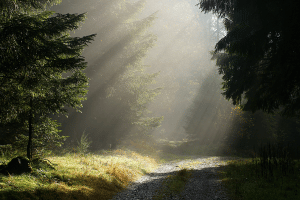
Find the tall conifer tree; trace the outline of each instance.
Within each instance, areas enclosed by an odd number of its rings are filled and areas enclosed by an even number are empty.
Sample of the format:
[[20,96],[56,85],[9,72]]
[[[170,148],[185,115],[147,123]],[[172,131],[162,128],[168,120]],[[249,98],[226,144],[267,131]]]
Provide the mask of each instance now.
[[290,0],[286,1],[273,0],[255,1],[228,0],[224,1],[218,0],[201,0],[199,5],[202,10],[206,12],[211,11],[224,18],[224,24],[227,30],[227,35],[218,42],[215,48],[217,55],[217,64],[219,67],[219,71],[223,76],[224,83],[223,84],[224,94],[228,99],[232,99],[233,103],[241,105],[246,110],[254,111],[261,110],[270,113],[280,110],[281,114],[288,116],[295,116],[299,114],[300,107],[299,106],[300,97],[299,88],[300,84],[299,80],[298,59],[300,41],[298,36],[299,32],[298,17],[299,19],[299,2]]
[[[83,71],[87,66],[81,54],[84,47],[93,39],[95,35],[91,35],[82,37],[70,37],[69,32],[78,28],[80,22],[84,20],[85,14],[57,14],[53,16],[54,12],[45,11],[37,10],[29,12],[20,9],[15,11],[9,12],[10,16],[4,18],[0,22],[0,45],[1,49],[0,72],[0,84],[1,106],[0,108],[1,116],[0,120],[3,125],[10,122],[18,122],[22,127],[26,126],[29,134],[27,149],[27,158],[32,159],[32,140],[35,134],[37,137],[42,134],[52,134],[52,139],[58,139],[57,130],[57,123],[51,120],[48,115],[60,113],[67,114],[66,106],[72,107],[79,111],[81,105],[81,101],[85,99],[85,95],[87,91],[88,79]],[[28,6],[35,6],[40,9],[43,6],[37,1],[28,1],[30,4],[23,5],[23,1],[16,1],[25,7]],[[34,131],[33,127],[39,127],[40,132]],[[41,128],[45,126],[51,126],[47,128]]]

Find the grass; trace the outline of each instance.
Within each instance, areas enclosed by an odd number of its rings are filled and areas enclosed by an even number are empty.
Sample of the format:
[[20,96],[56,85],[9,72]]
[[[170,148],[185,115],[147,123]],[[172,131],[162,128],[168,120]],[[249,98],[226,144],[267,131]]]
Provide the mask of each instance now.
[[[156,195],[155,200],[166,199],[171,196],[180,194],[189,178],[192,172],[193,166],[201,164],[199,161],[193,161],[192,158],[197,155],[203,155],[203,152],[197,152],[204,150],[211,154],[216,150],[212,147],[203,146],[196,149],[197,153],[188,151],[190,147],[187,142],[177,143],[161,144],[167,151],[162,150],[140,142],[136,142],[134,148],[138,149],[139,154],[134,151],[126,150],[102,151],[97,154],[88,154],[70,153],[63,156],[51,156],[46,158],[54,164],[55,170],[50,167],[34,165],[32,173],[17,176],[13,175],[8,176],[0,175],[0,199],[6,200],[41,199],[41,200],[64,199],[68,200],[75,199],[79,200],[84,199],[109,199],[141,176],[157,168],[158,164],[172,161],[174,162],[186,159],[192,159],[179,167],[182,169],[171,174],[163,181],[163,185]],[[271,200],[300,199],[299,187],[300,173],[300,161],[291,160],[286,152],[280,150],[270,146],[261,150],[261,155],[254,159],[243,159],[228,161],[226,165],[219,168],[219,174],[223,184],[232,200],[248,200],[252,199]],[[0,162],[8,163],[11,158],[5,157],[0,157]],[[150,153],[148,157],[144,152]],[[185,151],[184,152],[184,147],[188,147]],[[176,154],[177,150],[181,153]]]
[[186,183],[189,179],[191,175],[191,174],[190,170],[184,168],[174,173],[176,174],[172,175],[169,175],[163,182],[161,189],[159,191],[155,191],[157,192],[153,199],[156,200],[168,199],[172,196],[176,195],[180,195],[180,192],[183,191],[184,188]]
[[220,145],[214,145],[202,144],[200,145],[198,140],[192,140],[174,141],[160,140],[158,146],[156,147],[162,151],[164,155],[168,154],[172,155],[176,154],[177,155],[182,155],[186,156],[188,155],[193,156],[197,155],[198,156],[226,156],[226,154],[222,152],[222,148],[224,148]]
[[[273,200],[300,199],[300,160],[293,160],[287,149],[277,145],[270,145],[270,144],[260,148],[258,152],[253,152],[256,154],[256,158],[243,158],[235,160],[227,161],[225,165],[219,168],[220,177],[231,199],[236,200],[250,200],[254,199],[265,200]],[[164,156],[168,156],[168,159],[173,158],[174,160],[186,158],[179,155],[196,155],[200,156],[205,155],[220,155],[218,148],[206,145],[202,145],[196,146],[191,142],[186,141],[181,143],[168,141],[161,141],[163,148]],[[176,175],[173,175],[164,182],[164,187],[158,192],[157,199],[167,199],[166,197],[174,193],[174,190],[181,190],[183,187],[180,181],[176,180]],[[191,170],[193,166],[200,163],[188,162],[186,165],[181,167],[187,170]],[[179,154],[175,156],[175,155],[170,152],[175,152]]]
[[228,165],[224,166],[220,173],[220,177],[222,178],[222,182],[230,195],[231,199],[236,200],[251,200],[255,199],[266,200],[279,200],[294,199],[292,200],[300,199],[299,183],[300,177],[300,172],[299,170],[300,162],[298,161],[295,162],[292,171],[288,173],[283,172],[281,169],[272,169],[273,171],[272,175],[265,175],[262,170],[261,161],[256,159],[246,159],[244,160],[239,160],[229,161]]
[[[0,199],[7,200],[43,199],[43,200],[61,199],[68,200],[75,199],[79,200],[84,199],[109,199],[118,192],[124,189],[130,182],[134,181],[144,174],[153,170],[159,164],[153,159],[131,151],[117,150],[98,155],[94,154],[83,155],[81,154],[68,154],[64,156],[54,156],[46,158],[56,164],[55,169],[47,168],[40,169],[33,167],[33,172],[29,174],[24,174],[17,176],[12,175],[8,176],[0,175]],[[3,161],[7,163],[10,160],[2,160]]]
[[258,199],[263,200],[271,200],[300,199],[299,187],[300,173],[300,161],[295,159],[294,155],[292,154],[293,150],[278,144],[276,145],[269,144],[261,147],[254,158],[250,159],[238,160],[230,161],[221,172],[222,181],[226,187],[233,200],[237,199],[242,200]]
[[[140,177],[158,167],[158,164],[171,161],[177,161],[188,158],[185,156],[180,156],[170,153],[166,153],[158,150],[155,145],[147,144],[150,142],[140,141],[130,141],[130,146],[134,151],[126,150],[102,151],[96,154],[69,153],[62,156],[52,156],[46,157],[50,162],[55,164],[55,169],[45,166],[32,165],[34,171],[30,174],[14,175],[5,176],[0,174],[0,199],[6,200],[41,199],[45,200],[49,199],[79,199],[77,200],[86,199],[109,199],[117,193],[126,188],[126,186]],[[8,155],[0,157],[0,163],[8,163],[12,158]]]
[[[220,177],[231,199],[236,200],[250,200],[254,199],[265,200],[279,200],[294,199],[292,200],[300,199],[300,161],[292,159],[292,154],[289,153],[286,148],[276,145],[270,145],[270,144],[260,148],[258,152],[253,152],[256,154],[256,158],[243,158],[235,160],[227,161],[226,165],[219,168]],[[185,155],[207,155],[205,156],[214,155],[223,155],[218,148],[212,146],[204,145],[195,146],[191,140],[191,142],[185,141],[181,143],[162,141],[161,142],[166,153],[171,155],[174,152]],[[160,193],[159,198],[163,199],[163,193],[169,191],[164,189]],[[189,165],[193,164],[188,162],[188,165],[181,167],[188,169],[193,169]],[[163,183],[167,185],[172,182],[167,182]],[[229,154],[231,156],[235,156],[233,154]]]

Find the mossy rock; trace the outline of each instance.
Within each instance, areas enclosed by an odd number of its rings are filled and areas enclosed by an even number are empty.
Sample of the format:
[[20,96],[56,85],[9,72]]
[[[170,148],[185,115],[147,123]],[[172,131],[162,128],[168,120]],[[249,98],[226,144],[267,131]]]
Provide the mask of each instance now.
[[32,168],[31,168],[29,160],[27,158],[19,156],[19,157],[14,158],[6,165],[2,165],[0,169],[0,173],[5,174],[3,175],[15,174],[17,175],[25,173],[30,173],[32,172]]
[[1,172],[1,171],[7,167],[7,165],[3,164],[1,165],[0,166],[0,174]]

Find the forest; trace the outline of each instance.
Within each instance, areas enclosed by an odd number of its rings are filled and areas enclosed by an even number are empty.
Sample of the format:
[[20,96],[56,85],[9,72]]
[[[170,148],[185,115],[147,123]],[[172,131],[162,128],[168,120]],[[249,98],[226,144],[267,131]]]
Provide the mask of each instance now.
[[[300,106],[300,72],[297,67],[300,41],[298,19],[300,3],[289,0],[283,2],[278,0],[248,1],[234,0],[58,0],[1,0],[0,7],[0,199],[110,199],[133,182],[156,169],[162,164],[188,159],[204,158],[231,158],[224,169],[220,167],[219,176],[231,199],[296,199],[300,197],[297,182],[299,178]],[[188,167],[183,167],[175,177],[175,191],[184,191],[184,186],[196,170]],[[152,199],[172,199],[166,188],[167,197],[159,193]],[[245,176],[255,177],[246,181]],[[186,178],[176,180],[177,175]],[[264,184],[265,191],[258,189]]]

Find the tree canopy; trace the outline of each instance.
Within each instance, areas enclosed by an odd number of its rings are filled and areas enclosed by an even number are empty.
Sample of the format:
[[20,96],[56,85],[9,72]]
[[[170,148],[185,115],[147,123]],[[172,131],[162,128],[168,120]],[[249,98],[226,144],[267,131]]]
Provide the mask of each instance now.
[[31,10],[44,9],[50,6],[61,2],[61,0],[1,0],[0,5],[0,12],[2,16],[9,16],[13,14],[17,11],[27,11]]
[[201,10],[205,12],[212,12],[223,18],[223,22],[226,28],[227,32],[226,36],[218,41],[215,47],[215,53],[213,57],[217,59],[217,64],[219,68],[219,72],[223,77],[223,88],[225,97],[232,100],[234,105],[240,105],[245,110],[253,111],[262,110],[269,113],[279,110],[282,115],[289,116],[295,116],[299,114],[300,108],[300,83],[298,65],[299,46],[300,42],[299,37],[299,27],[298,23],[299,13],[299,2],[290,0],[284,1],[275,0],[252,1],[230,0],[201,0],[199,4]]

